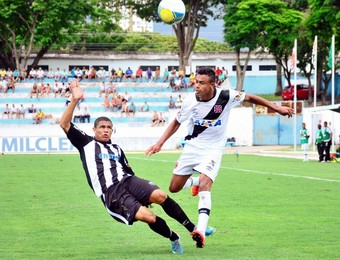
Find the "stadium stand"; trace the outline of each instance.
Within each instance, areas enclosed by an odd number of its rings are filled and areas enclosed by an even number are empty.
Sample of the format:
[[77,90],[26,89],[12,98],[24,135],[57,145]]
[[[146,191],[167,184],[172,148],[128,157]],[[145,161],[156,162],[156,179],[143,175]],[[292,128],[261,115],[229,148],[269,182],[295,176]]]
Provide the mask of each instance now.
[[[132,82],[115,82],[113,83],[118,93],[123,95],[127,91],[131,97],[130,103],[132,100],[137,108],[134,117],[121,116],[119,111],[112,112],[108,111],[104,111],[103,103],[104,95],[99,98],[100,82],[87,82],[87,80],[80,82],[81,87],[84,88],[85,98],[83,102],[89,109],[91,117],[91,124],[99,116],[107,116],[117,123],[124,123],[136,126],[146,125],[150,124],[153,110],[162,111],[166,122],[169,122],[169,113],[168,108],[169,98],[172,94],[175,100],[179,93],[173,93],[171,88],[168,88],[169,83],[156,82],[144,82],[140,83]],[[43,123],[57,124],[61,115],[65,109],[66,97],[55,97],[53,91],[55,86],[53,81],[45,79],[44,83],[49,82],[52,87],[51,95],[37,98],[34,96],[30,99],[30,90],[34,84],[33,81],[20,83],[16,83],[16,89],[15,93],[0,93],[1,113],[4,108],[5,104],[15,104],[15,107],[19,107],[22,103],[26,109],[25,118],[0,119],[0,125],[16,124],[18,125],[33,124],[32,113],[28,113],[27,108],[34,104],[36,109],[41,108],[45,114],[51,115],[51,118],[44,119]],[[145,101],[147,101],[150,107],[149,112],[138,112]],[[185,95],[185,92],[181,92],[182,96]]]

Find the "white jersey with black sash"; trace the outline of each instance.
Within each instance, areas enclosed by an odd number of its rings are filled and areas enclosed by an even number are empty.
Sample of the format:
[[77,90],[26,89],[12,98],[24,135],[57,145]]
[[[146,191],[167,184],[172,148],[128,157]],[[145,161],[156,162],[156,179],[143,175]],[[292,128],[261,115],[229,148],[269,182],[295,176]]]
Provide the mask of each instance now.
[[110,186],[121,181],[124,177],[134,175],[134,173],[129,165],[126,157],[122,149],[117,145],[110,142],[100,142],[79,129],[75,125],[71,123],[71,126],[67,135],[67,137],[71,142],[79,151],[81,160],[90,186],[98,197],[102,196]]
[[244,101],[246,93],[237,91],[230,89],[226,90],[216,89],[215,87],[214,97],[207,101],[200,101],[195,93],[189,94],[183,101],[181,109],[176,118],[179,123],[182,123],[189,119],[188,130],[188,135],[185,137],[186,145],[199,149],[224,149],[227,139],[227,127],[230,110],[234,107],[241,104]]

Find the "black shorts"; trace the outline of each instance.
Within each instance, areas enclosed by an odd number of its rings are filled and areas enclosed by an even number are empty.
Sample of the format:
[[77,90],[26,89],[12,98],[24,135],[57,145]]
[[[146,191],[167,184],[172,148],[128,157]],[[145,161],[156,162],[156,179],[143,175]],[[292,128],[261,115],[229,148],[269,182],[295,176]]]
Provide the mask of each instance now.
[[159,187],[153,183],[147,180],[139,178],[135,176],[124,177],[122,181],[109,187],[105,195],[104,203],[108,211],[113,218],[119,222],[124,223],[128,225],[132,225],[136,221],[135,216],[140,207],[150,205],[149,201],[151,194],[154,190],[159,189]]

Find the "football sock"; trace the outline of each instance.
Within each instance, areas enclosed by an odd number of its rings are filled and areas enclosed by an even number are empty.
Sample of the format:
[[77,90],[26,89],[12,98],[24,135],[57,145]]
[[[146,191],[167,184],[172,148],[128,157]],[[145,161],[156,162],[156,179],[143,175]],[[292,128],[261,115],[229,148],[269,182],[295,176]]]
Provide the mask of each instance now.
[[168,238],[172,241],[173,241],[179,238],[179,237],[175,232],[171,231],[169,227],[165,221],[161,218],[157,216],[156,215],[156,219],[155,223],[149,224],[149,227],[155,232],[166,238]]
[[183,189],[189,188],[193,186],[199,186],[199,177],[190,177],[190,179],[189,177],[183,187]]
[[190,232],[191,232],[194,230],[195,226],[189,219],[183,210],[179,205],[179,204],[172,199],[168,196],[167,198],[161,205],[163,209],[167,214],[168,215],[179,222],[181,224]]
[[207,227],[208,224],[211,207],[211,192],[209,191],[201,191],[203,192],[199,192],[199,196],[198,211],[199,215],[198,218],[197,231],[201,232],[205,237],[205,231]]

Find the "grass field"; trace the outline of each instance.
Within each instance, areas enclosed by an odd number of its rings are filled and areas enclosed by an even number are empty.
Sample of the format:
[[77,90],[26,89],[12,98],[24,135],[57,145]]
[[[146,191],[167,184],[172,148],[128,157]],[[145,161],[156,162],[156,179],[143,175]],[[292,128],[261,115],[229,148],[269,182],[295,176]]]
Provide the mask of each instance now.
[[[235,155],[224,155],[220,172],[212,191],[213,205],[209,224],[217,228],[217,232],[207,239],[206,248],[197,249],[186,230],[164,213],[159,206],[154,206],[153,211],[167,220],[170,226],[180,234],[185,253],[179,256],[171,254],[169,241],[152,232],[144,223],[136,223],[131,227],[115,222],[109,215],[89,187],[82,169],[78,155],[58,155],[4,155],[0,157],[0,259],[180,259],[340,259],[340,164],[320,163],[313,161],[304,164],[301,160],[250,155],[240,155],[237,161]],[[137,175],[155,181],[162,189],[167,190],[173,166],[179,155],[162,153],[149,158],[141,154],[127,154],[130,163]],[[196,224],[197,218],[197,197],[190,197],[188,189],[179,193],[170,195],[180,204]]]

